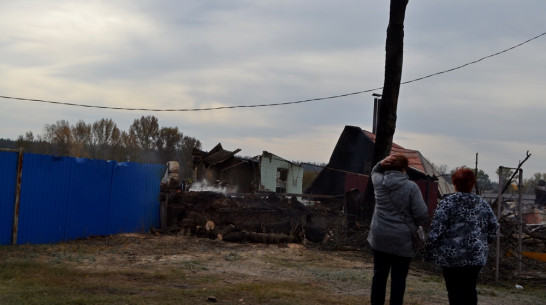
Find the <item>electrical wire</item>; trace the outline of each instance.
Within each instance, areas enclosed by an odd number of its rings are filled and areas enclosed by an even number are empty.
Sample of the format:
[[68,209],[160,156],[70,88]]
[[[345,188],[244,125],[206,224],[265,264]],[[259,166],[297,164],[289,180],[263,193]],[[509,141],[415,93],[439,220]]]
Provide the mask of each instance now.
[[[381,90],[383,87],[365,90],[356,92],[337,95],[325,97],[308,99],[296,101],[264,104],[244,105],[225,106],[201,108],[164,109],[142,108],[133,108],[119,107],[103,106],[80,104],[45,100],[6,96],[0,96],[0,98],[7,99],[25,101],[71,106],[114,110],[137,111],[164,112],[183,112],[206,111],[241,108],[251,108],[266,107],[281,106],[304,103],[341,98]],[[407,81],[402,82],[401,84],[407,84],[419,81],[439,75],[454,71],[480,62],[486,59],[494,57],[524,45],[545,35],[546,35],[546,32],[543,33],[511,47],[487,56],[478,59],[459,66]]]
[[529,39],[519,44],[513,46],[504,50],[498,52],[481,58],[462,65],[449,69],[432,74],[426,76],[403,82],[400,84],[406,84],[418,81],[435,76],[446,73],[454,71],[479,62],[488,58],[490,58],[496,56],[514,49],[519,47],[541,37],[542,36],[546,35],[546,32],[539,35]]

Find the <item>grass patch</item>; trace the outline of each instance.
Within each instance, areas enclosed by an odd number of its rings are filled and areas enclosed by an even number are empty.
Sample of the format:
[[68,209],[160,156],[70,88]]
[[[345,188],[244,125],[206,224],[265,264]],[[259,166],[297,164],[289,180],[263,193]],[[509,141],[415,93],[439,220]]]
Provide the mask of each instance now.
[[298,268],[302,267],[302,263],[300,262],[295,261],[286,259],[282,257],[263,256],[262,258],[264,261],[276,266],[280,267],[289,268]]
[[[38,304],[42,305],[57,304],[172,304],[204,303],[209,296],[214,296],[223,304],[275,304],[354,304],[360,297],[353,296],[333,295],[317,284],[287,281],[249,282],[231,284],[213,276],[188,276],[187,270],[180,268],[151,273],[112,271],[90,273],[74,269],[64,265],[32,262],[0,263],[0,304]],[[337,277],[331,274],[332,278]]]
[[224,259],[227,261],[238,261],[242,259],[240,255],[237,253],[232,251],[227,254],[224,255]]
[[182,269],[191,270],[189,271],[200,270],[208,270],[208,267],[202,263],[197,261],[183,261],[180,266]]
[[90,273],[73,269],[63,265],[53,265],[48,263],[26,262],[0,263],[0,304],[38,304],[42,305],[55,304],[178,304],[192,296],[201,296],[199,285],[210,282],[210,278],[195,278],[188,282],[188,278],[182,270],[176,269],[150,273],[140,272],[107,271]]
[[350,283],[363,286],[371,284],[371,274],[367,273],[360,269],[312,269],[314,268],[308,270],[312,275],[318,279],[326,280],[334,282],[339,282]]
[[[52,245],[32,245],[0,246],[0,304],[38,304],[42,305],[59,304],[132,304],[137,305],[206,304],[209,297],[214,296],[219,304],[305,305],[326,304],[369,304],[369,293],[373,271],[370,257],[344,252],[321,252],[305,248],[292,249],[253,245],[236,245],[205,240],[169,237],[145,238],[131,238],[121,235]],[[527,281],[523,290],[514,289],[515,283],[478,285],[480,302],[499,305],[541,304],[546,297],[544,282]],[[408,276],[405,304],[447,304],[447,294],[441,273],[423,272],[418,268]]]
[[228,304],[258,304],[281,305],[328,304],[333,304],[346,305],[359,303],[364,304],[361,296],[357,296],[333,294],[322,286],[310,283],[304,283],[289,281],[267,281],[269,282],[247,283],[242,283],[234,285],[218,287],[208,290],[208,292],[215,296],[219,301]]

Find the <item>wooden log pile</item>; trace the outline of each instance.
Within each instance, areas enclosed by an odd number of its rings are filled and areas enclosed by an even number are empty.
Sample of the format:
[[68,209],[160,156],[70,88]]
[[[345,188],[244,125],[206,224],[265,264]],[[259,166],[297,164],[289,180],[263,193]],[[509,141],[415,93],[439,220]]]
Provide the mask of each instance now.
[[[162,193],[162,204],[166,205],[166,218],[165,227],[161,229],[165,233],[191,235],[225,241],[236,242],[277,243],[299,243],[305,240],[320,244],[331,230],[330,226],[337,221],[343,227],[344,218],[342,212],[342,204],[320,205],[309,207],[298,201],[296,197],[288,198],[280,198],[274,193],[264,193],[248,194],[236,197],[214,192],[178,192]],[[326,215],[331,220],[326,227],[322,220]]]

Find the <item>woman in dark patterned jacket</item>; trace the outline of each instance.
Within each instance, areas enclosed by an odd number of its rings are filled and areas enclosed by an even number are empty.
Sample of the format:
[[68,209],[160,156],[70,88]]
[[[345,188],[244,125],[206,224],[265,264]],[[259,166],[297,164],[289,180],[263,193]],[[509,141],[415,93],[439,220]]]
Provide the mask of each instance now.
[[436,210],[432,222],[428,237],[428,257],[441,266],[446,285],[450,305],[459,304],[477,304],[477,296],[476,285],[481,268],[486,264],[489,248],[489,244],[495,240],[498,229],[498,222],[489,204],[479,196],[471,193],[475,183],[476,179],[473,171],[465,167],[460,167],[453,173],[452,179],[456,192],[443,199]]

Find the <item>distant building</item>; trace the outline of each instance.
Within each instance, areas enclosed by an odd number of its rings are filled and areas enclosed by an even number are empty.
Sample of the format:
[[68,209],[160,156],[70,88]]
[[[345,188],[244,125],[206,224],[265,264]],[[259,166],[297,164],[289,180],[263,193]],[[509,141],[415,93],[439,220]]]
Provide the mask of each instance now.
[[200,150],[194,150],[193,157],[194,178],[196,182],[201,181],[205,181],[212,185],[218,185],[227,187],[232,191],[241,193],[264,192],[275,192],[281,194],[302,194],[303,167],[302,166],[284,159],[272,153],[265,151],[261,155],[250,158],[234,156],[242,150],[229,151],[224,149],[221,144],[217,144],[211,151],[207,152]]
[[[333,151],[328,164],[319,174],[315,180],[305,192],[307,194],[319,194],[337,196],[342,195],[349,190],[353,188],[357,188],[363,192],[372,168],[373,149],[375,144],[375,135],[358,127],[346,125]],[[434,207],[437,200],[446,195],[454,192],[453,186],[438,173],[431,163],[418,151],[404,148],[396,143],[392,143],[391,154],[402,153],[409,159],[409,168],[407,172],[410,180],[424,182],[420,186],[426,201],[434,202]]]
[[261,156],[256,157],[259,161],[260,174],[259,191],[272,191],[279,193],[302,194],[302,183],[304,170],[302,166],[291,162],[271,153],[264,151]]

